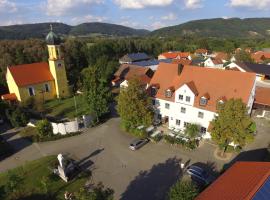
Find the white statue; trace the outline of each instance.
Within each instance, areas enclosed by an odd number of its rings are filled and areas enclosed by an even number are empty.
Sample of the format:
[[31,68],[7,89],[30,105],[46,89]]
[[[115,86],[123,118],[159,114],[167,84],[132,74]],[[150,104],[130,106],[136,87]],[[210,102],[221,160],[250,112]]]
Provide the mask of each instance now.
[[58,158],[59,163],[62,168],[65,166],[63,166],[64,164],[64,158],[62,154],[58,154],[57,158]]

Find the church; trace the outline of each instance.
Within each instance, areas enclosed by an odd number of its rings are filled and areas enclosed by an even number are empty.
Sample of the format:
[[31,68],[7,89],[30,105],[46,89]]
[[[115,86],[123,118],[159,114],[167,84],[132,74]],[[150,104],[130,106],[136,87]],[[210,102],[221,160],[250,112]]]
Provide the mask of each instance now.
[[2,100],[24,102],[31,97],[40,102],[42,102],[56,98],[64,98],[70,95],[66,73],[65,65],[63,56],[61,52],[60,45],[61,41],[59,37],[54,33],[51,26],[51,30],[46,37],[46,41],[48,49],[49,55],[48,62],[43,62],[13,66],[7,66],[6,79],[9,91],[9,94],[1,95]]

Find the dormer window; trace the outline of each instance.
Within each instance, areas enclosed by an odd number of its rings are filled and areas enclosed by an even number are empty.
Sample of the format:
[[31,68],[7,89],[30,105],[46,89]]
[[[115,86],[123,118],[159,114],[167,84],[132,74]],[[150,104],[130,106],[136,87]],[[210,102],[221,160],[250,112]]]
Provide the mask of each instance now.
[[170,98],[172,97],[172,91],[169,89],[165,91],[165,97]]
[[202,106],[206,106],[208,101],[208,99],[203,96],[203,97],[200,98],[200,105]]

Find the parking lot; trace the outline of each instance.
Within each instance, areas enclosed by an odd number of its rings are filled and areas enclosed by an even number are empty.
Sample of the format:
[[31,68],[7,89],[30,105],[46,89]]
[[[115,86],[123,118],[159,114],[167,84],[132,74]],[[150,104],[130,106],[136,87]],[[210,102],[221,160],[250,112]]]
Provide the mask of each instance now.
[[[81,135],[56,141],[29,145],[21,149],[14,155],[0,162],[0,172],[22,164],[24,161],[36,159],[43,156],[50,155],[56,155],[59,153],[66,153],[78,160],[83,160],[85,167],[92,170],[92,181],[96,183],[100,181],[115,191],[115,199],[134,199],[138,200],[143,199],[163,199],[167,192],[170,186],[174,184],[176,180],[181,179],[183,172],[180,167],[180,163],[197,163],[205,165],[212,171],[218,170],[222,168],[224,164],[229,162],[216,159],[213,153],[216,148],[215,144],[205,142],[197,149],[193,151],[184,150],[178,147],[161,142],[156,144],[150,142],[137,151],[132,151],[128,148],[130,143],[134,138],[119,129],[119,118],[113,118],[105,123],[97,127],[89,129]],[[255,148],[254,146],[249,148]]]

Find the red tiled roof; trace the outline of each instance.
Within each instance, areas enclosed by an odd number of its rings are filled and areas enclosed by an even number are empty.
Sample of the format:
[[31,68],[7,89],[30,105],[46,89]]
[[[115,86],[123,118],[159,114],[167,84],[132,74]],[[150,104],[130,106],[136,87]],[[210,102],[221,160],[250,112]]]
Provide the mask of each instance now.
[[192,63],[192,60],[178,59],[173,59],[172,63],[176,64],[189,65]]
[[204,54],[208,52],[208,50],[206,49],[197,49],[195,52],[195,53]]
[[229,59],[229,55],[227,53],[221,52],[217,52],[216,51],[215,56],[216,59],[227,60]]
[[254,52],[256,53],[251,54],[251,58],[255,60],[254,61],[258,63],[263,61],[265,59],[270,59],[270,53],[261,51],[257,51],[259,52]]
[[195,200],[251,200],[270,175],[270,162],[237,162],[222,175],[213,183],[200,194]]
[[[173,86],[176,90],[185,84],[190,85],[190,82],[192,82],[191,90],[195,90],[197,92],[197,96],[195,98],[194,106],[203,109],[211,111],[216,112],[216,106],[217,100],[221,97],[225,97],[226,99],[237,98],[241,98],[244,103],[248,103],[248,100],[255,81],[256,75],[255,73],[244,73],[236,71],[215,69],[198,67],[194,66],[184,66],[184,67],[180,75],[178,75],[178,64],[161,63],[158,68],[153,77],[150,83],[151,85],[158,84],[161,86],[156,95],[156,98],[158,98],[174,102],[175,98],[175,94],[170,98],[165,97],[165,93],[164,91],[168,88]],[[200,97],[206,94],[210,95],[206,106],[200,106]]]
[[174,59],[178,57],[178,56],[182,58],[186,58],[191,55],[190,54],[189,52],[164,52],[166,53],[162,53],[161,55],[168,59]]
[[262,105],[266,105],[270,106],[270,88],[256,87],[255,103]]
[[223,64],[223,63],[222,59],[218,58],[211,58],[213,63],[216,65]]
[[17,99],[16,95],[14,94],[16,93],[12,93],[8,94],[5,94],[1,96],[2,100],[12,101],[16,101]]
[[24,86],[31,85],[54,80],[54,79],[49,69],[49,67],[48,63],[44,62],[39,63],[28,64],[13,66],[9,66],[8,69],[12,75],[18,87]]

